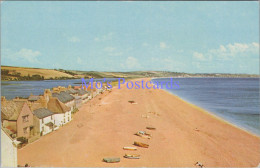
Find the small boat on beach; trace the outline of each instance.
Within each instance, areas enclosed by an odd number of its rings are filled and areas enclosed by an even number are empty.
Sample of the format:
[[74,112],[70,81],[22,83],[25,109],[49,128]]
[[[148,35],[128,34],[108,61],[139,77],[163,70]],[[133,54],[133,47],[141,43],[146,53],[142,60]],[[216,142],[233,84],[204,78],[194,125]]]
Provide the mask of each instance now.
[[103,161],[109,163],[115,163],[120,162],[120,158],[116,157],[111,157],[107,158],[103,158]]
[[137,150],[137,148],[135,147],[123,147],[124,150]]
[[145,148],[148,148],[150,146],[147,144],[143,143],[134,141],[134,145]]
[[150,139],[151,137],[151,135],[146,133],[147,132],[141,131],[138,132],[134,134],[136,135],[143,138]]
[[147,126],[146,129],[152,130],[156,130],[156,128],[151,126]]
[[125,154],[125,156],[123,157],[130,159],[140,159],[140,155],[134,154]]

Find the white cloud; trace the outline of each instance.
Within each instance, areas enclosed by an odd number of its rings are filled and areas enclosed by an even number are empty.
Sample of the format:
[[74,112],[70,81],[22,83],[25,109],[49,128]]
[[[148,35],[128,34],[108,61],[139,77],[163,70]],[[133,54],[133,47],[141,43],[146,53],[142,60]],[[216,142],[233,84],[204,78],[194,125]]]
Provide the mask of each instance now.
[[136,57],[131,57],[131,56],[127,58],[124,64],[121,64],[121,66],[123,69],[132,70],[136,70],[136,69],[141,67],[139,62],[138,59],[134,58]]
[[239,43],[229,44],[225,46],[221,45],[220,46],[218,49],[215,49],[209,50],[208,55],[211,55],[217,57],[221,59],[232,59],[237,56],[243,56],[247,57],[253,54],[259,54],[259,43],[256,43],[254,42],[252,43],[247,44],[243,43]]
[[34,51],[30,49],[26,49],[25,48],[21,49],[18,53],[16,53],[18,57],[23,58],[27,60],[31,63],[39,63],[38,58],[38,57],[41,53],[38,51]]
[[164,49],[168,48],[168,47],[165,42],[160,42],[160,49]]
[[206,60],[203,54],[202,53],[194,52],[193,54],[193,58],[197,59],[201,61],[202,61]]
[[192,65],[198,69],[199,70],[205,72],[211,70],[211,72],[226,72],[228,67],[228,71],[234,73],[240,72],[247,73],[254,73],[259,70],[258,61],[259,63],[259,43],[252,42],[254,43],[237,43],[224,45],[220,45],[219,47],[215,49],[211,49],[202,53],[194,52],[193,55],[193,60]]
[[31,63],[40,63],[40,61],[38,59],[39,55],[40,55],[42,54],[38,51],[34,51],[30,49],[23,48],[19,51],[15,52],[11,50],[7,49],[3,49],[2,52],[2,58],[4,58],[14,61],[25,61]]
[[232,60],[239,57],[241,58],[244,57],[250,57],[255,56],[259,57],[259,43],[256,43],[254,42],[252,43],[247,44],[243,43],[237,43],[224,45],[220,45],[220,47],[216,49],[212,49],[205,52],[206,53],[202,53],[194,52],[193,54],[193,58],[197,59],[199,61],[203,61],[215,59],[220,60]]
[[107,34],[100,37],[96,37],[95,36],[94,41],[98,42],[102,42],[106,41],[111,40],[114,34],[114,33],[111,32]]
[[78,37],[74,36],[73,37],[69,37],[68,40],[70,42],[75,43],[80,42],[80,39]]

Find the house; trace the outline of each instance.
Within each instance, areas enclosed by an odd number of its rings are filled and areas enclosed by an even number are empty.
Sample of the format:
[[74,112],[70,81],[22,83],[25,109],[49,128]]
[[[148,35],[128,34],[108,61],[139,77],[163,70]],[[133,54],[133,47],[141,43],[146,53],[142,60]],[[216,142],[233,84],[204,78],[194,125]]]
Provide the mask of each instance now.
[[40,134],[41,136],[47,134],[51,132],[55,129],[54,124],[54,118],[53,114],[55,114],[49,110],[45,108],[41,108],[33,111],[34,117],[33,116],[34,122],[34,131],[36,135],[38,135]]
[[71,85],[69,85],[67,91],[66,92],[73,96],[76,96],[78,94],[77,90],[76,90],[71,87]]
[[71,110],[75,109],[75,98],[68,93],[64,91],[63,91],[59,93],[52,93],[52,97],[57,97],[59,101],[60,101],[66,105],[67,106],[71,108]]
[[81,99],[82,100],[82,104],[83,103],[87,102],[89,99],[90,92],[88,91],[84,91],[86,90],[79,89],[78,91],[77,89],[78,95]]
[[60,86],[56,87],[55,87],[52,89],[53,93],[59,93],[63,91],[66,91],[67,89],[67,88]]
[[17,148],[15,143],[13,139],[1,128],[1,167],[17,167]]
[[36,95],[32,95],[32,93],[28,98],[29,103],[30,102],[34,102],[40,99],[40,96]]
[[81,107],[82,103],[82,100],[80,96],[75,96],[75,108],[77,108]]
[[71,111],[72,113],[71,108],[68,107],[58,100],[59,99],[55,97],[51,97],[53,98],[50,98],[47,107],[48,105],[48,109],[54,113],[54,123],[56,127],[55,130],[59,128],[61,126],[67,123],[72,120]]
[[9,129],[12,133],[11,137],[12,136],[13,138],[18,137],[23,137],[28,138],[32,136],[33,134],[33,130],[32,132],[33,126],[33,114],[28,105],[26,101],[22,101],[6,100],[3,96],[1,103],[2,124],[3,128]]

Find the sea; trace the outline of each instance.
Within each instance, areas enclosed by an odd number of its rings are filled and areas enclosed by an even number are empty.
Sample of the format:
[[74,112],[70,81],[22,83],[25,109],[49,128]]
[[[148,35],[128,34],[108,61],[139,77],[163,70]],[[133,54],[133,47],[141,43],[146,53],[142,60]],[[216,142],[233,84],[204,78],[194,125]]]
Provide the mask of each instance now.
[[[247,131],[260,136],[260,110],[259,87],[259,78],[173,78],[173,82],[177,82],[179,86],[178,89],[166,89],[165,83],[163,88],[169,92],[175,95],[188,102],[198,106],[219,117]],[[151,80],[154,82],[156,81],[159,82],[169,82],[171,78],[159,78]]]
[[[72,79],[70,80],[51,80],[31,81],[1,81],[1,96],[5,96],[7,100],[8,99],[12,99],[16,97],[20,97],[25,98],[29,97],[31,94],[36,95],[41,95],[43,94],[45,89],[51,89],[54,87],[62,86],[64,87],[68,87],[69,85],[74,86],[81,86],[83,80],[79,79]],[[117,80],[117,78],[105,78],[106,80],[105,82]],[[101,79],[96,78],[98,79],[93,79],[93,81],[100,81],[104,83],[104,78],[100,78]],[[89,83],[90,79],[84,79],[87,85]]]

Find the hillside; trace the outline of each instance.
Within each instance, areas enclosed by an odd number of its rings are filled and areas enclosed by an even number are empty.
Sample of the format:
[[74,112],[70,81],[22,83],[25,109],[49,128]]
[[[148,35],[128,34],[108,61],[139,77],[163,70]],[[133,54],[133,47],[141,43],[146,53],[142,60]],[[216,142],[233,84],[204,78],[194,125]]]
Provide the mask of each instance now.
[[185,73],[165,71],[144,71],[122,72],[108,72],[86,71],[69,70],[59,69],[45,69],[35,68],[17,67],[5,66],[1,66],[1,80],[40,80],[65,79],[88,78],[136,78],[151,77],[149,78],[156,77],[231,77],[235,78],[244,77],[248,77],[259,78],[260,76],[258,75],[252,74],[254,75],[246,74],[220,74],[216,73],[204,74],[197,74]]
[[75,78],[74,76],[66,73],[51,69],[30,68],[22,67],[21,67],[2,66],[1,67],[1,80],[34,80],[53,79],[64,79]]

